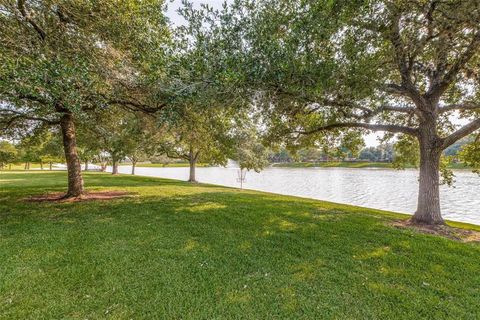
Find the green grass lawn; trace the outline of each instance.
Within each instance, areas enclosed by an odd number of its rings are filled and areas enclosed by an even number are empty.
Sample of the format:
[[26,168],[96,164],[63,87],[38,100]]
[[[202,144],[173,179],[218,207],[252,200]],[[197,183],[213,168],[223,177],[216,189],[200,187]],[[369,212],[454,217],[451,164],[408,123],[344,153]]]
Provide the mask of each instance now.
[[[15,163],[17,164],[6,165],[0,172],[3,171],[8,171],[12,170],[13,171],[21,171],[25,170],[25,164],[23,163]],[[42,166],[38,163],[30,163],[30,169],[40,169],[41,167]],[[48,170],[49,168],[49,164],[47,163],[45,163],[43,164],[44,170]]]
[[67,178],[65,172],[0,172],[0,319],[299,319],[480,319],[480,244],[460,242],[390,226],[388,222],[406,216],[369,209],[285,196],[199,184],[192,185],[172,180],[93,173],[84,174],[88,190],[120,190],[133,192],[135,197],[99,202],[50,203],[30,203],[22,200],[31,195],[64,190]]

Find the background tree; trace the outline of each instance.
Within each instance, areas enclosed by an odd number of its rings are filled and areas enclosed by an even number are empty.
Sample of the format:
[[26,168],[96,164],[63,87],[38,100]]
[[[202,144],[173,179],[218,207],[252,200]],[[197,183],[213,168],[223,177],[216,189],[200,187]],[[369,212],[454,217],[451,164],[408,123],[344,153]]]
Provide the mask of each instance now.
[[[415,140],[418,146],[420,175],[417,210],[411,220],[416,223],[442,224],[439,190],[440,178],[440,160],[442,152],[456,141],[480,129],[479,51],[480,43],[480,10],[476,1],[374,0],[369,2],[265,0],[257,1],[239,0],[230,8],[225,8],[220,14],[203,11],[206,23],[218,30],[210,32],[229,58],[222,61],[225,71],[219,74],[225,85],[245,89],[246,96],[263,109],[270,128],[290,139],[318,141],[347,132],[386,131],[395,135],[406,135]],[[458,126],[450,121],[454,113],[468,124]]]
[[195,172],[196,165],[200,161],[216,165],[226,165],[232,143],[230,132],[232,123],[227,109],[208,107],[204,107],[192,101],[188,106],[176,106],[174,115],[169,115],[168,120],[161,120],[165,127],[166,134],[158,145],[157,153],[166,155],[170,158],[188,161],[190,169],[188,182],[197,182]]
[[52,171],[53,163],[65,163],[65,157],[63,148],[62,143],[62,139],[61,134],[57,131],[49,131],[44,134],[40,137],[41,145],[39,152],[39,156],[41,163],[48,163],[50,171],[51,169]]
[[[175,97],[174,101],[170,101],[169,108],[158,117],[159,127],[164,129],[167,133],[160,144],[158,150],[160,154],[164,154],[173,159],[181,159],[189,162],[190,167],[189,182],[196,182],[195,169],[199,161],[220,165],[225,165],[231,152],[231,132],[234,118],[238,116],[237,110],[243,112],[237,105],[236,101],[231,93],[221,89],[222,85],[216,78],[216,73],[221,72],[222,64],[218,62],[223,58],[223,53],[213,40],[210,33],[215,29],[201,27],[202,22],[190,2],[184,1],[184,6],[179,12],[186,22],[172,31],[173,40],[169,49],[168,72],[167,78],[170,95]],[[203,10],[212,11],[208,6],[202,5]]]
[[2,169],[3,170],[5,166],[10,165],[16,161],[17,155],[18,152],[15,146],[11,143],[7,141],[3,140],[4,141],[0,141],[0,169]]
[[472,168],[474,172],[480,175],[480,134],[478,134],[472,142],[463,146],[460,151],[459,154],[460,159],[468,166]]
[[155,123],[155,119],[138,114],[132,122],[130,128],[130,134],[129,143],[130,147],[126,155],[132,164],[131,174],[134,175],[137,163],[141,161],[145,161],[155,155],[157,148],[157,143],[160,141],[164,134],[163,130],[158,130]]
[[269,150],[264,146],[259,138],[257,128],[251,123],[242,122],[242,126],[237,126],[235,131],[234,137],[235,145],[233,150],[232,159],[236,161],[241,169],[252,170],[259,172],[269,164],[268,158],[269,154]]
[[30,135],[23,137],[21,141],[18,143],[17,147],[19,151],[18,156],[19,161],[24,162],[24,169],[28,171],[31,167],[31,164],[34,163],[40,164],[42,168],[44,166],[41,162],[40,155],[42,147],[42,134],[44,133],[43,129],[35,132]]

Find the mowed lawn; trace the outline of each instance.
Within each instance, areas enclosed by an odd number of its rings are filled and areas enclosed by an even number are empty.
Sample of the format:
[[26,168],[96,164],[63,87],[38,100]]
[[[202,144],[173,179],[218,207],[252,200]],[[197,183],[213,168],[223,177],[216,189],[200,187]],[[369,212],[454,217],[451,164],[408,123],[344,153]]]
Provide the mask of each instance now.
[[0,172],[0,319],[480,319],[480,244],[466,243],[389,226],[399,215],[373,210],[324,202],[200,184],[194,185],[171,180],[92,173],[84,174],[88,190],[125,190],[134,193],[133,197],[107,201],[64,203],[34,203],[23,200],[32,195],[65,190],[66,174],[62,172]]

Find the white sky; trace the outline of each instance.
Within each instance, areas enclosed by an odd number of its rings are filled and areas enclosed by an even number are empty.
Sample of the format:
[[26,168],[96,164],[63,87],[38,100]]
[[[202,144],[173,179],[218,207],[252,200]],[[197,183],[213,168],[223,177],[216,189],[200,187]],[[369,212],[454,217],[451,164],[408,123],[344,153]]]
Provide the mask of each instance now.
[[[177,11],[181,6],[181,0],[169,0],[167,14],[172,24],[177,25],[181,24],[185,21],[178,15]],[[224,1],[231,2],[231,0],[191,0],[194,4],[195,7],[199,7],[202,3],[207,4],[211,6],[216,9],[220,9]],[[379,145],[378,137],[384,135],[381,133],[373,133],[364,136],[365,142],[367,147]]]

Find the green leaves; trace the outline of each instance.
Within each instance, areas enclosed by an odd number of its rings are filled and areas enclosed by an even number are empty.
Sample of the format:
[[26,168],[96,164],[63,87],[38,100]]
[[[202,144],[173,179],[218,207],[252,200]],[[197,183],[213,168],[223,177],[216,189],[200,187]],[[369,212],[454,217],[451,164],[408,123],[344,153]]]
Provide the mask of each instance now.
[[6,165],[11,163],[15,161],[17,158],[18,151],[13,144],[7,141],[0,141],[0,167],[2,168]]
[[473,171],[480,175],[480,133],[473,142],[465,145],[461,148],[461,150],[459,154],[459,158],[468,166],[474,169]]

